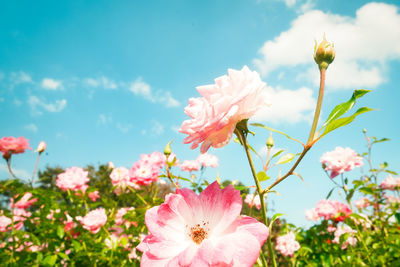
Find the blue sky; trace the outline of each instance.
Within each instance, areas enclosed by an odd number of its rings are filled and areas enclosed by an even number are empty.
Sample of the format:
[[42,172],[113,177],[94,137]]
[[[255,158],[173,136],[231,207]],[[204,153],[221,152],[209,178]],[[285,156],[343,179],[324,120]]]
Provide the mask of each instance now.
[[[392,170],[399,171],[400,159],[398,151],[400,147],[399,108],[400,11],[397,1],[372,2],[360,1],[272,0],[220,1],[38,1],[1,1],[0,17],[0,136],[26,136],[34,149],[42,139],[48,143],[47,153],[41,160],[40,167],[59,165],[63,167],[82,166],[113,161],[116,166],[130,167],[141,154],[163,149],[166,143],[174,138],[173,149],[180,159],[195,159],[200,152],[182,144],[184,136],[176,131],[184,120],[188,119],[183,110],[190,97],[198,97],[196,86],[213,83],[214,78],[226,74],[228,68],[239,69],[246,65],[260,73],[267,84],[272,106],[258,114],[253,120],[281,130],[301,140],[306,140],[317,95],[318,70],[312,59],[314,39],[321,40],[325,31],[328,41],[334,42],[337,53],[335,61],[328,69],[326,93],[322,114],[323,119],[335,105],[348,99],[354,89],[364,88],[372,91],[357,104],[378,109],[363,115],[352,124],[329,135],[318,143],[309,153],[297,169],[305,179],[305,184],[293,176],[276,188],[282,195],[272,197],[274,211],[285,213],[288,220],[298,225],[307,224],[304,218],[304,210],[313,207],[319,199],[325,197],[332,185],[320,167],[319,158],[326,151],[333,150],[336,146],[351,147],[361,154],[366,150],[361,130],[365,127],[370,135],[390,138],[392,142],[384,143],[376,147],[374,158],[378,162],[388,161]],[[244,154],[238,144],[231,142],[226,147],[208,151],[220,157],[220,168],[205,172],[210,181],[218,174],[224,179],[238,179],[250,186],[252,181]],[[35,157],[31,151],[13,158],[13,166],[20,176],[28,176],[33,168]],[[300,152],[301,147],[274,133],[276,147],[295,153]],[[261,153],[269,133],[261,129],[255,129],[257,134],[248,141]],[[0,164],[0,175],[6,178],[5,164]],[[349,177],[358,177],[360,169],[349,173]]]

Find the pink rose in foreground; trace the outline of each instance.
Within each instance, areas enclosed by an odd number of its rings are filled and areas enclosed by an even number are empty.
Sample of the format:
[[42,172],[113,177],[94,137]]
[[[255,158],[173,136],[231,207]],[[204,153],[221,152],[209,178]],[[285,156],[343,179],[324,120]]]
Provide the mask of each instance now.
[[196,160],[184,160],[179,166],[182,171],[185,171],[189,172],[194,171],[198,171],[200,168],[200,163]]
[[137,249],[143,252],[140,266],[253,266],[258,257],[260,249],[268,236],[268,228],[253,218],[246,216],[239,216],[242,208],[242,201],[239,190],[235,190],[231,184],[222,190],[216,181],[198,195],[188,189],[177,189],[177,194],[168,194],[165,198],[165,203],[147,210],[145,220],[149,233],[142,242],[138,245]]
[[89,200],[90,198],[91,200],[91,201],[95,202],[96,200],[100,198],[99,193],[100,192],[96,190],[96,191],[88,193]]
[[295,236],[293,232],[291,232],[283,236],[279,236],[277,239],[277,243],[275,248],[283,255],[292,257],[295,251],[296,251],[300,248],[300,244],[295,240]]
[[211,167],[215,168],[218,167],[218,157],[215,156],[207,153],[203,153],[205,154],[200,154],[197,159],[197,160],[201,165],[203,167]]
[[228,76],[226,75],[216,78],[214,84],[196,87],[198,91],[203,97],[189,99],[189,104],[185,109],[185,113],[192,118],[183,122],[179,130],[180,132],[188,135],[183,141],[185,144],[192,143],[191,148],[194,149],[201,143],[201,153],[207,152],[210,146],[217,148],[224,146],[230,141],[237,123],[242,120],[248,119],[266,104],[266,99],[263,91],[266,87],[266,83],[262,82],[258,73],[254,71],[250,71],[248,67],[244,66],[241,71],[230,69],[228,71]]
[[14,204],[14,198],[18,197],[18,195],[13,198],[11,198],[10,203],[10,207],[12,208],[16,208],[25,209],[32,205],[36,202],[37,202],[37,198],[35,198],[31,199],[32,195],[30,192],[26,192],[23,197]]
[[1,215],[0,218],[0,232],[5,232],[11,229],[12,220],[9,218],[3,215]]
[[67,168],[65,172],[57,175],[56,186],[60,188],[61,190],[66,191],[69,189],[73,191],[77,191],[79,190],[83,192],[85,192],[88,186],[87,187],[87,182],[89,182],[88,173],[88,172],[83,169],[79,167],[74,167],[70,168]]
[[245,199],[244,202],[251,208],[253,206],[255,206],[259,211],[261,207],[261,205],[260,198],[258,194],[255,197],[254,194],[247,194]]
[[14,137],[4,137],[0,139],[0,152],[2,153],[3,157],[7,159],[8,158],[13,154],[23,153],[26,149],[30,149],[28,140],[23,137],[16,138]]
[[390,174],[381,182],[380,187],[383,189],[391,190],[400,189],[400,177],[395,177],[397,178],[392,177]]
[[333,178],[342,173],[346,171],[350,171],[357,167],[361,167],[363,164],[363,158],[356,153],[355,151],[350,148],[335,147],[335,150],[328,152],[324,153],[319,161],[323,164],[324,169],[331,172],[330,177]]
[[320,219],[320,215],[319,217],[318,213],[315,208],[307,210],[305,212],[306,219],[312,221],[318,221]]
[[347,225],[343,225],[339,227],[338,227],[334,234],[335,238],[331,241],[334,243],[339,244],[340,242],[340,236],[346,233],[350,233],[350,235],[343,243],[341,247],[341,249],[346,249],[348,245],[355,246],[357,242],[357,240],[354,236],[354,235],[356,232],[356,231],[352,229]]
[[107,216],[104,208],[99,208],[91,211],[78,221],[82,222],[81,223],[84,229],[88,230],[95,234],[99,231],[102,226],[104,226],[107,221]]

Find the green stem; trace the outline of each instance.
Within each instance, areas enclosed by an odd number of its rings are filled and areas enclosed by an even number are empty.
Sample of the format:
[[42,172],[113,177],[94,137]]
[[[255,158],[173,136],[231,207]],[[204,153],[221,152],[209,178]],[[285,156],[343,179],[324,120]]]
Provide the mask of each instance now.
[[[266,213],[266,206],[264,200],[264,193],[261,186],[257,176],[250,152],[247,142],[245,134],[241,131],[237,129],[235,129],[235,133],[238,137],[245,150],[246,154],[251,170],[256,186],[258,194],[259,194],[261,206],[261,212],[264,223],[268,228],[268,219]],[[276,264],[275,255],[272,249],[271,237],[270,233],[269,236],[267,240],[267,244],[270,258],[272,262],[272,264],[274,267],[278,266]],[[259,253],[262,254],[262,251]]]
[[13,172],[12,173],[11,164],[11,157],[7,159],[6,160],[9,173],[10,176],[9,177],[11,181],[13,178],[17,179],[17,178]]
[[31,187],[33,187],[35,176],[38,166],[41,154],[41,151],[38,155],[35,166],[33,172],[30,184],[31,184]]
[[167,176],[170,181],[175,187],[175,188],[179,189],[179,187],[173,180],[171,176],[171,174],[169,170],[170,168],[167,164],[166,170]]
[[372,265],[372,261],[370,257],[371,254],[370,253],[365,243],[363,238],[361,237],[359,233],[360,233],[360,230],[357,224],[355,222],[355,226],[357,230],[357,235],[359,238],[367,254],[367,257],[370,264]]
[[318,99],[313,120],[312,126],[309,137],[307,143],[307,145],[309,145],[313,143],[315,137],[315,133],[317,126],[320,114],[324,93],[325,81],[325,77],[326,69],[322,68],[320,68],[320,85]]
[[135,196],[139,198],[146,206],[149,206],[148,202],[139,194],[129,186],[128,187],[128,188],[131,192],[135,194]]

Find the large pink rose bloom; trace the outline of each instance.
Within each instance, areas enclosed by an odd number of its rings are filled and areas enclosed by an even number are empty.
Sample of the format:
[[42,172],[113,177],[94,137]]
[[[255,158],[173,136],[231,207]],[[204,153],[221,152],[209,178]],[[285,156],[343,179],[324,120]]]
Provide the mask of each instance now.
[[248,119],[267,103],[264,92],[266,84],[262,82],[258,73],[254,71],[250,71],[248,67],[244,66],[241,71],[230,69],[228,71],[228,76],[226,75],[216,78],[214,84],[196,87],[202,98],[189,98],[189,104],[185,109],[185,113],[192,118],[183,122],[179,130],[180,132],[188,135],[183,142],[187,144],[192,143],[191,148],[194,149],[201,143],[201,153],[207,152],[210,146],[217,148],[226,145],[230,140],[237,123],[244,119]]
[[104,208],[99,208],[91,211],[83,217],[80,221],[83,226],[83,228],[88,230],[92,232],[94,234],[98,232],[102,226],[104,226],[107,221],[107,216]]
[[331,172],[330,177],[333,178],[342,173],[346,171],[350,171],[357,167],[361,167],[363,164],[363,158],[356,153],[355,151],[350,148],[335,147],[335,150],[328,152],[324,153],[319,161],[323,164],[324,169]]
[[73,191],[77,191],[79,190],[83,192],[85,192],[88,186],[87,183],[88,181],[89,183],[88,172],[83,169],[79,167],[73,167],[71,168],[67,168],[65,172],[58,175],[57,178],[56,182],[56,186],[60,188],[61,190],[66,191],[69,189]]
[[14,137],[4,137],[0,139],[0,151],[2,154],[4,158],[8,158],[13,154],[23,153],[26,149],[30,149],[28,140],[23,137],[16,138]]
[[258,257],[259,251],[268,236],[268,228],[253,218],[245,216],[239,216],[242,208],[242,200],[239,191],[234,189],[231,185],[221,190],[217,182],[214,182],[198,195],[188,189],[177,189],[177,194],[168,194],[163,204],[149,209],[146,213],[145,220],[149,233],[146,237],[137,247],[143,254],[140,266],[249,266],[253,266]]

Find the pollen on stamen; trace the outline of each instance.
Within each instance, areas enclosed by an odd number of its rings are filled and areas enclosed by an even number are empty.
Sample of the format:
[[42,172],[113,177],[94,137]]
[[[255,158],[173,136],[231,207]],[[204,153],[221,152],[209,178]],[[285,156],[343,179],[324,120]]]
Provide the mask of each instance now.
[[192,241],[196,243],[197,244],[201,244],[204,239],[208,238],[208,233],[209,229],[205,227],[208,222],[202,222],[202,224],[197,224],[194,226],[190,227],[190,231],[189,236],[191,237]]

